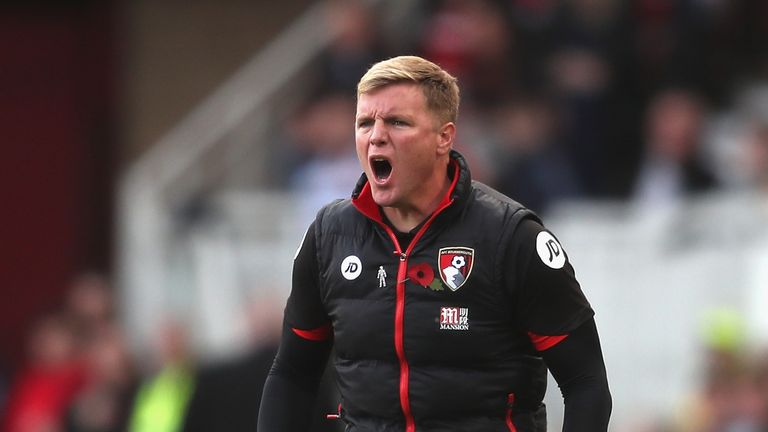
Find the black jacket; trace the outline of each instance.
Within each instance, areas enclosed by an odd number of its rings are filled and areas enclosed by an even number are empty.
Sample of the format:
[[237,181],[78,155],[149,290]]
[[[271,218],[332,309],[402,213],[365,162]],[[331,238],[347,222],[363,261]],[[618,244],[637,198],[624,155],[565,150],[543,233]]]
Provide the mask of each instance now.
[[[568,333],[593,315],[577,284],[575,292],[558,311],[557,325],[548,329],[532,328],[523,317],[533,300],[519,287],[528,277],[526,268],[508,264],[519,261],[513,238],[521,220],[538,218],[518,203],[473,180],[462,156],[452,151],[449,175],[454,183],[438,210],[412,233],[410,244],[401,244],[370,196],[369,184],[362,177],[351,199],[333,203],[320,211],[309,235],[315,237],[319,299],[315,314],[306,312],[312,308],[292,306],[298,299],[289,300],[285,319],[299,335],[312,337],[305,331],[322,327],[324,319],[332,330],[335,353],[334,363],[342,400],[340,413],[351,431],[546,431],[546,418],[542,401],[546,387],[546,368],[527,332],[548,335]],[[548,258],[555,259],[563,252],[556,242]]]

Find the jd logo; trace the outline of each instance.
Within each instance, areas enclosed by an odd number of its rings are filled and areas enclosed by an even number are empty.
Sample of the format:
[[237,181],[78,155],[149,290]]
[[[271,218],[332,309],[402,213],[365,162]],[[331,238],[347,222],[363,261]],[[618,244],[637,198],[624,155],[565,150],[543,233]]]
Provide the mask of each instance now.
[[555,240],[549,240],[546,244],[549,254],[548,261],[552,263],[554,258],[559,256],[561,251],[560,252],[560,248],[558,244]]
[[355,255],[352,255],[345,257],[341,264],[341,272],[345,279],[349,280],[353,280],[360,276],[362,268],[361,262],[359,258]]
[[549,232],[543,231],[537,235],[536,244],[537,252],[542,262],[549,267],[555,269],[559,269],[563,267],[566,261],[565,253],[558,241]]

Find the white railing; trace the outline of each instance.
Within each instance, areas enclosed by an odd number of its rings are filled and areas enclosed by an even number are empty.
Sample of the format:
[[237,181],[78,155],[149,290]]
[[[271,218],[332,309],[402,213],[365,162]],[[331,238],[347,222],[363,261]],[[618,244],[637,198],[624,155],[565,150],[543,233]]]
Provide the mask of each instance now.
[[[265,125],[263,119],[268,118],[274,108],[270,99],[290,86],[292,82],[329,42],[333,36],[324,24],[324,3],[318,2],[260,52],[166,135],[152,148],[129,168],[120,183],[118,209],[117,285],[120,289],[123,318],[137,347],[145,347],[160,319],[182,305],[174,305],[175,293],[194,289],[184,277],[174,276],[170,270],[178,263],[179,247],[188,247],[187,243],[178,237],[172,214],[195,194],[210,187],[211,178],[226,172],[246,151],[267,152],[267,146],[254,142]],[[251,131],[237,139],[226,139],[233,131],[244,128]],[[212,158],[218,165],[212,168],[208,166]],[[251,166],[254,171],[263,167]]]

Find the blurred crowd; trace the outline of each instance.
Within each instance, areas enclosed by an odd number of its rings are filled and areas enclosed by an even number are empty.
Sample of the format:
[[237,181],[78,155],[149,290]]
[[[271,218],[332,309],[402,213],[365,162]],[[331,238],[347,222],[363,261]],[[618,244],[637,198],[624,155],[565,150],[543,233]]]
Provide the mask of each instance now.
[[[245,329],[241,349],[230,355],[212,359],[200,359],[184,322],[192,317],[167,316],[158,325],[150,348],[134,346],[119,319],[113,288],[101,274],[88,273],[76,277],[69,288],[64,302],[54,310],[38,318],[29,332],[24,362],[15,370],[0,369],[0,432],[98,432],[255,431],[263,384],[277,349],[280,321],[275,313],[265,313],[261,304],[249,304],[244,311]],[[325,414],[336,411],[332,383],[326,379],[322,386],[322,402],[318,404],[314,432],[334,430],[335,424],[326,424]]]
[[634,0],[436,0],[419,2],[393,23],[385,21],[390,2],[330,1],[328,25],[337,35],[315,66],[320,83],[301,109],[285,123],[283,134],[288,145],[280,146],[274,176],[306,197],[309,217],[328,197],[345,197],[360,171],[355,162],[351,121],[355,108],[356,81],[375,60],[407,53],[426,56],[459,78],[462,94],[457,145],[470,161],[474,177],[490,184],[542,214],[564,200],[593,199],[619,199],[654,206],[674,203],[691,195],[724,188],[747,190],[768,190],[768,38],[768,4],[757,0]]
[[26,339],[26,359],[6,382],[7,386],[1,390],[4,395],[2,430],[11,432],[20,431],[39,432],[56,431],[96,431],[123,430],[130,416],[130,399],[133,395],[138,377],[123,333],[116,321],[112,292],[105,279],[95,274],[84,274],[73,281],[64,303],[57,309],[38,318],[31,328]]
[[[315,63],[319,84],[283,126],[274,155],[274,181],[302,196],[302,216],[308,221],[323,203],[348,195],[361,172],[354,151],[352,127],[355,109],[355,86],[360,76],[377,60],[400,54],[417,54],[433,60],[458,77],[462,91],[457,148],[469,159],[473,175],[542,214],[568,200],[617,199],[651,210],[673,206],[694,195],[722,190],[768,195],[768,2],[757,0],[426,0],[406,8],[407,15],[391,23],[382,18],[390,2],[329,0],[327,24],[336,36]],[[182,321],[168,320],[157,332],[157,344],[149,359],[133,350],[119,321],[112,287],[102,275],[87,274],[76,277],[62,307],[39,318],[28,335],[26,360],[21,368],[0,370],[0,432],[220,430],[222,424],[231,425],[226,430],[254,430],[262,382],[274,356],[278,334],[261,339],[238,356],[208,366],[197,363]],[[646,431],[768,431],[768,357],[726,337],[710,339],[702,353],[702,386],[669,417],[649,422]],[[317,430],[330,430],[332,426],[318,424]]]

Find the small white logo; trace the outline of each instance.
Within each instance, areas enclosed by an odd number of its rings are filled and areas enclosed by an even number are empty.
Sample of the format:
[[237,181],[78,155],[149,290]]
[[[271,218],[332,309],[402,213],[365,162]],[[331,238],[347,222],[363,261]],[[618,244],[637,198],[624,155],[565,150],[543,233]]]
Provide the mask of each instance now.
[[565,253],[558,241],[554,237],[553,235],[546,231],[542,231],[537,235],[536,244],[537,252],[542,262],[549,267],[555,269],[559,269],[563,267],[566,261]]
[[360,259],[354,255],[350,255],[343,260],[341,264],[341,272],[345,279],[349,280],[353,280],[360,276],[362,269],[362,265]]
[[378,271],[377,276],[379,280],[379,287],[386,287],[386,281],[385,279],[387,275],[385,269],[381,266],[380,266]]
[[446,307],[441,307],[439,325],[441,330],[460,330],[464,331],[469,330],[468,313],[468,308]]

